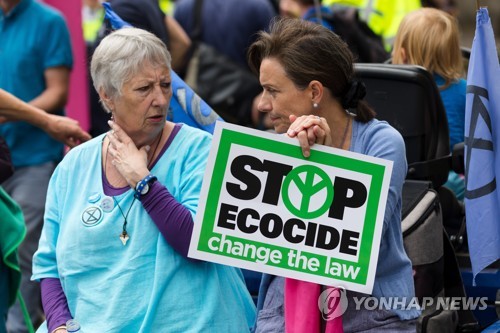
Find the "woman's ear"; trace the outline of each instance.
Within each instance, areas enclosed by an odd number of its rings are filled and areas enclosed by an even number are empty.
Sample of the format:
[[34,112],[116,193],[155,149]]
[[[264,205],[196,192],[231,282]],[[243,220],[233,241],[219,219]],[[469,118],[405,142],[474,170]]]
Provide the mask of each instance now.
[[316,103],[318,104],[320,103],[323,96],[324,88],[321,82],[317,81],[318,80],[314,80],[309,83],[309,88],[310,90],[312,103]]
[[110,112],[114,111],[114,103],[112,98],[105,92],[103,88],[102,87],[99,91],[99,96],[103,104],[108,108]]

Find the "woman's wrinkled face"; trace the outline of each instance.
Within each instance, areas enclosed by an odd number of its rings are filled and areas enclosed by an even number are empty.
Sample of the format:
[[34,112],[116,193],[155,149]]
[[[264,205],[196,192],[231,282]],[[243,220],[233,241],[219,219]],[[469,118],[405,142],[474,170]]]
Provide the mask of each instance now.
[[262,112],[268,113],[270,119],[274,128],[277,133],[285,133],[291,124],[289,118],[290,115],[300,116],[313,113],[312,100],[312,96],[309,88],[302,90],[298,89],[291,80],[287,77],[283,66],[274,58],[265,58],[262,62],[260,68],[260,82],[263,88],[263,93],[258,105],[258,110]]
[[164,126],[167,112],[172,95],[171,82],[171,75],[168,67],[149,64],[145,64],[134,76],[123,84],[121,95],[112,98],[111,107],[115,122],[130,136],[142,135],[154,132]]

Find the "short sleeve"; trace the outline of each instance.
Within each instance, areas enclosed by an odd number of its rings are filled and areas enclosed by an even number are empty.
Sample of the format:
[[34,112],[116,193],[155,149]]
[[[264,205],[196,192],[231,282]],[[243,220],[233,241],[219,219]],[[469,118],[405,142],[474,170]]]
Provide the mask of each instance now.
[[63,17],[59,15],[54,15],[51,19],[46,22],[47,26],[47,34],[44,41],[45,49],[44,47],[43,61],[44,69],[61,66],[72,68],[73,62],[70,34],[66,23]]

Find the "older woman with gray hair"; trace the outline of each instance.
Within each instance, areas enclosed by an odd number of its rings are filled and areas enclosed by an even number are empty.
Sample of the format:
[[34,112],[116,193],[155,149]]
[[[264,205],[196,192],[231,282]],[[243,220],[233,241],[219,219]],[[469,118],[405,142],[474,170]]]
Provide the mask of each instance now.
[[34,256],[33,279],[41,281],[43,303],[47,321],[39,332],[66,332],[65,322],[74,317],[84,332],[246,332],[253,323],[256,310],[238,269],[211,263],[191,260],[187,256],[203,175],[211,141],[210,135],[200,130],[166,121],[166,115],[172,94],[170,67],[171,57],[164,44],[152,34],[141,29],[127,28],[113,32],[102,41],[92,57],[91,72],[95,87],[106,110],[111,113],[110,131],[72,150],[59,165],[51,178],[46,206],[45,221],[38,250]]

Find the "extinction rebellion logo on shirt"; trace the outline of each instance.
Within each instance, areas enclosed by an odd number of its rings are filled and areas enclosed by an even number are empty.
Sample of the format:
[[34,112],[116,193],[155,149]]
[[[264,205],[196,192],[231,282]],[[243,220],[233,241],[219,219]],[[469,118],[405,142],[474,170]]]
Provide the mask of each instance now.
[[386,201],[393,162],[322,146],[314,146],[309,158],[304,158],[297,141],[278,135],[223,123],[217,123],[202,189],[189,256],[196,258],[278,275],[369,293],[373,285]]
[[90,227],[94,226],[100,223],[102,219],[102,215],[103,217],[102,211],[99,207],[95,206],[91,206],[91,207],[86,208],[82,214],[82,221],[85,226]]

